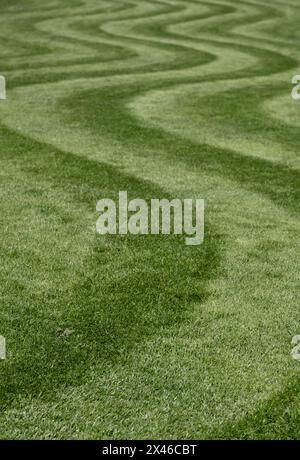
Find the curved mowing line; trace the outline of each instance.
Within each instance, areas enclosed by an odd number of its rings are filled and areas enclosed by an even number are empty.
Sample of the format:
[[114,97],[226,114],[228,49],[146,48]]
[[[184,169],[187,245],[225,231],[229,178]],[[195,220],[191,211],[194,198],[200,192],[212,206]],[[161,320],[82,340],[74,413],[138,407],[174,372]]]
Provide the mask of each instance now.
[[[6,363],[5,372],[0,380],[2,409],[8,409],[13,402],[16,394],[24,394],[28,397],[43,394],[45,399],[51,398],[61,385],[79,385],[84,382],[85,371],[95,364],[118,361],[120,348],[123,355],[140,342],[149,338],[160,330],[185,321],[184,314],[196,300],[199,304],[208,298],[207,282],[217,275],[219,259],[216,241],[208,236],[206,244],[192,252],[193,265],[188,267],[186,263],[186,248],[182,241],[175,238],[168,239],[158,238],[150,242],[148,238],[128,238],[124,240],[112,237],[109,245],[103,245],[103,238],[95,238],[92,252],[79,271],[80,281],[76,281],[71,292],[58,292],[51,296],[31,294],[29,301],[31,321],[24,325],[22,312],[13,307],[11,330],[21,331],[29,342],[19,356]],[[116,195],[118,190],[127,189],[131,195],[148,197],[159,196],[168,198],[166,191],[158,187],[122,173],[118,168],[91,161],[38,142],[34,142],[1,127],[1,135],[5,137],[6,148],[1,157],[7,161],[12,161],[21,169],[24,182],[30,177],[32,183],[37,184],[47,178],[44,188],[50,193],[53,187],[57,194],[60,189],[68,191],[69,199],[78,204],[83,203],[88,209],[97,197]],[[58,310],[57,302],[61,309],[66,324],[72,324],[80,334],[82,347],[65,347],[56,337],[57,322],[52,305]],[[118,257],[129,248],[133,253],[125,267],[119,267]],[[121,280],[113,276],[126,269],[132,271]],[[43,360],[39,359],[41,354],[48,354],[50,365],[45,368]],[[147,261],[147,278],[143,272]],[[28,303],[23,299],[22,311]],[[164,258],[164,266],[159,262]],[[149,243],[152,249],[149,255]]]
[[[235,48],[240,51],[252,54],[254,56],[260,55],[261,64],[254,69],[252,65],[240,73],[230,73],[230,78],[237,78],[271,74],[280,71],[284,65],[285,69],[296,67],[296,61],[285,56],[281,56],[277,53],[261,49],[233,44],[221,44],[217,41],[202,37],[199,41],[206,45],[216,45],[220,48],[224,47]],[[143,65],[139,70],[135,65],[135,70],[133,74],[138,73],[144,73],[150,70],[157,71],[188,68],[186,65],[192,58],[194,67],[197,63],[198,58],[200,64],[211,62],[212,56],[206,54],[202,51],[197,59],[199,53],[191,50],[189,56],[181,62],[175,64],[177,65],[159,64],[155,64],[150,67]],[[60,79],[74,78],[75,74],[70,70],[67,71],[62,68],[60,72],[60,76],[53,75],[51,76],[47,75],[43,76],[39,75],[24,79],[24,77],[16,77],[13,82],[13,86],[34,83],[38,78],[40,82],[43,79],[50,81],[56,81]],[[99,72],[96,70],[90,71],[86,65],[76,72],[76,76],[83,74],[87,77],[99,75],[107,75],[114,76],[127,73],[132,73],[132,69],[128,68],[120,69],[119,66],[117,71],[105,70]],[[151,42],[150,38],[146,41],[133,36],[131,38],[122,36],[122,39],[126,41],[131,40],[138,44],[143,43],[159,48],[163,45],[163,48],[170,49],[173,45],[163,44],[155,41]],[[219,73],[211,77],[215,79],[227,78],[227,76]],[[268,71],[266,72],[264,63],[268,59]],[[257,20],[265,19],[265,15],[260,15]],[[221,30],[217,29],[218,34],[222,33],[222,25]],[[119,38],[115,44],[120,44]],[[115,39],[112,35],[110,40]],[[212,12],[213,17],[216,13]],[[247,20],[243,19],[243,23]],[[169,37],[169,33],[165,36]],[[47,71],[51,71],[50,67]],[[150,53],[151,56],[151,49],[149,49]]]
[[[89,129],[97,130],[99,125],[116,139],[120,140],[124,144],[135,145],[137,149],[142,138],[145,146],[149,143],[155,153],[155,144],[158,149],[161,142],[164,146],[165,154],[172,162],[192,164],[202,173],[231,179],[244,188],[266,196],[280,206],[296,213],[300,211],[300,172],[280,164],[258,158],[240,155],[229,149],[222,149],[208,145],[195,143],[174,134],[168,134],[162,129],[140,126],[134,117],[128,112],[127,105],[136,93],[135,87],[121,87],[113,96],[105,91],[95,91],[85,92],[79,96],[60,102],[73,110],[70,118],[80,121]],[[139,94],[148,87],[138,87]],[[120,123],[112,124],[111,120],[120,120]],[[101,100],[101,111],[97,104]]]
[[[87,134],[102,128],[99,138],[107,136],[128,150],[143,149],[151,153],[151,158],[144,157],[144,168],[162,154],[170,164],[187,172],[190,165],[193,177],[209,177],[212,193],[214,183],[224,188],[231,181],[241,195],[247,196],[254,191],[257,198],[266,197],[278,206],[292,213],[299,211],[299,173],[284,166],[262,159],[245,157],[232,151],[189,141],[160,129],[142,126],[129,112],[128,104],[135,96],[159,89],[163,97],[165,90],[171,88],[184,89],[185,84],[212,81],[222,90],[223,81],[242,78],[259,91],[261,83],[257,78],[263,76],[285,75],[298,65],[295,48],[289,57],[285,41],[273,40],[268,32],[254,36],[261,22],[268,19],[280,25],[286,11],[277,1],[276,8],[251,2],[198,2],[209,10],[197,14],[197,2],[121,2],[106,11],[99,9],[98,2],[87,1],[82,4],[74,1],[73,17],[66,18],[68,8],[34,8],[24,15],[10,12],[0,21],[11,20],[7,29],[10,41],[22,42],[18,27],[24,20],[25,47],[30,50],[38,47],[34,62],[24,64],[24,58],[12,58],[7,67],[12,98],[23,95],[33,114],[32,121],[40,122],[42,112],[37,110],[39,94],[30,99],[26,86],[42,82],[49,98],[55,97],[57,110],[69,108],[70,118],[61,120],[67,126],[69,122],[85,127]],[[43,390],[45,399],[54,397],[54,393],[67,385],[74,386],[85,382],[86,374],[81,372],[81,363],[85,362],[88,368],[101,364],[122,362],[121,350],[126,355],[142,341],[178,324],[177,333],[184,324],[194,302],[202,307],[210,297],[210,287],[217,290],[213,282],[220,275],[222,263],[234,264],[233,256],[222,252],[234,244],[218,234],[221,229],[210,225],[206,244],[187,258],[184,246],[176,240],[160,242],[149,248],[149,239],[94,241],[90,255],[74,273],[74,281],[71,292],[47,290],[22,298],[27,312],[34,313],[32,322],[23,326],[27,329],[28,347],[12,365],[5,363],[5,376],[0,382],[4,393],[3,407],[13,406],[15,393],[27,396],[37,396]],[[25,129],[22,137],[13,131],[12,122],[23,127],[16,105],[9,121],[10,129],[2,128],[4,146],[1,155],[8,168],[13,163],[21,179],[19,184],[41,184],[51,196],[60,197],[64,191],[69,204],[82,204],[82,215],[75,220],[78,225],[92,218],[89,205],[98,197],[123,188],[145,197],[169,193],[168,188],[144,181],[102,162],[80,157],[85,152],[77,152],[75,140],[73,153],[33,140]],[[241,340],[252,332],[255,339],[260,340],[259,320],[247,330],[247,320],[258,314],[261,322],[267,313],[259,310],[262,293],[249,293],[246,315],[239,316],[246,331],[240,328],[238,312],[231,312],[223,330],[224,309],[215,317],[210,310],[200,317],[200,326],[221,335],[223,348],[219,349],[227,369],[244,372],[242,366],[251,355]],[[241,420],[235,429],[229,422],[216,436],[245,436],[252,433],[259,437],[256,420],[281,414],[286,400],[295,405],[298,388],[296,386],[266,403],[257,413],[253,400],[242,402],[254,414]],[[241,224],[238,235],[240,252],[245,256],[245,264],[237,277],[241,284],[254,257],[269,255],[270,260],[261,262],[263,280],[270,286],[289,290],[289,273],[282,275],[283,283],[274,285],[279,272],[272,272],[272,258],[282,246],[282,241],[255,240],[258,247],[241,246],[245,243]],[[77,347],[59,342],[53,336],[58,319],[62,316],[79,331]],[[43,216],[59,214],[47,196],[34,202]],[[21,313],[17,310],[12,295],[12,325],[21,328]],[[229,366],[235,346],[241,348],[241,367]],[[223,279],[224,298],[218,290],[220,302],[239,291],[226,290],[230,279]],[[59,98],[66,81],[73,89],[72,97]],[[81,78],[89,81],[91,90],[82,91],[76,86]],[[38,357],[51,355],[51,366],[41,367]],[[227,403],[242,395],[243,388],[238,388],[236,395],[230,387]],[[279,230],[286,230],[282,214],[273,218]],[[284,370],[281,383],[286,380],[288,366],[283,359],[277,369]],[[259,218],[259,211],[252,202],[249,208],[255,218]],[[218,372],[208,366],[205,371],[213,380]],[[284,323],[284,311],[277,306],[274,311]],[[32,353],[30,367],[24,357],[27,352]],[[219,89],[220,105],[227,95]],[[216,327],[210,329],[204,321],[208,318]],[[100,97],[104,108],[100,114],[97,102]],[[18,295],[23,289],[16,283],[14,292]],[[75,256],[68,268],[72,270],[77,261]],[[288,254],[277,259],[286,263]],[[210,395],[204,395],[204,402],[211,401]],[[269,250],[259,254],[264,244]],[[290,262],[290,277],[295,276]],[[241,334],[240,340],[229,334]],[[214,426],[216,422],[213,416],[209,422]],[[294,424],[290,431],[297,436]],[[237,276],[238,267],[230,273]],[[126,261],[119,256],[128,254]],[[268,373],[262,366],[263,377]],[[34,192],[24,188],[27,195]],[[246,211],[238,208],[240,216]],[[47,50],[49,38],[53,42]],[[267,312],[273,306],[265,305]],[[163,148],[157,153],[161,141]],[[284,299],[292,302],[288,294]],[[109,78],[90,79],[96,76]],[[164,177],[171,173],[167,168]],[[104,46],[107,54],[101,54]],[[250,280],[247,289],[253,287]]]

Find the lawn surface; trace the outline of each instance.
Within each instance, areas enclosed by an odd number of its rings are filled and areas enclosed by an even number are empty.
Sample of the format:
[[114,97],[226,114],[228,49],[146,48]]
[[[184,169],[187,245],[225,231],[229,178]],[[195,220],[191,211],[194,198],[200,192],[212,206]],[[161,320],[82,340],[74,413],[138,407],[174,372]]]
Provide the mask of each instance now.
[[[7,338],[7,359],[0,362],[0,438],[134,438],[239,438],[300,438],[300,363],[290,356],[292,336],[300,334],[299,293],[299,197],[300,103],[291,99],[291,78],[300,72],[299,0],[250,1],[104,0],[0,0],[0,72],[7,80],[7,101],[0,101],[0,216],[0,298],[0,334]],[[96,201],[105,197],[117,200],[119,190],[127,190],[130,198],[204,198],[206,206],[205,243],[198,247],[187,247],[182,236],[102,236],[95,234]]]

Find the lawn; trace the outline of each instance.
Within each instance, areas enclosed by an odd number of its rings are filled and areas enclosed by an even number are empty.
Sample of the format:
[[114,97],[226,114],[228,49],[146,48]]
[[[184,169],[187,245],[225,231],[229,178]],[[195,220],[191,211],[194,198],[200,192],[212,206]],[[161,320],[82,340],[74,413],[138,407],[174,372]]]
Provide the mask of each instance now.
[[[0,334],[6,338],[7,358],[0,361],[0,439],[300,439],[300,362],[291,357],[292,338],[300,333],[299,291],[300,179],[300,102],[291,99],[292,77],[300,72],[300,5],[297,0],[234,0],[181,1],[131,0],[0,0],[0,74],[6,76],[7,100],[0,100],[0,218]],[[96,233],[96,202],[103,198],[118,199],[119,190],[127,190],[129,198],[200,198],[205,200],[205,239],[201,246],[186,246],[182,235],[100,235]]]

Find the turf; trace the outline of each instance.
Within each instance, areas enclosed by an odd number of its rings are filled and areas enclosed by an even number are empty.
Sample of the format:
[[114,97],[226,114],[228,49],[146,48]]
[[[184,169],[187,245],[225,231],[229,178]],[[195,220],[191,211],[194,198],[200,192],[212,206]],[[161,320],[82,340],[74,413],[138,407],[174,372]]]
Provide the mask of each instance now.
[[[299,308],[299,150],[300,104],[291,99],[291,78],[299,72],[299,31],[300,7],[297,1],[186,1],[0,0],[0,73],[7,78],[7,101],[0,101],[1,217],[0,334],[7,338],[7,359],[0,362],[1,439],[105,439],[147,438],[158,439],[300,439],[299,377],[300,364],[290,356],[292,337],[300,333]],[[181,236],[102,236],[95,234],[96,200],[106,197],[117,199],[119,190],[127,190],[130,198],[204,198],[206,203],[205,242],[200,247],[186,247]]]

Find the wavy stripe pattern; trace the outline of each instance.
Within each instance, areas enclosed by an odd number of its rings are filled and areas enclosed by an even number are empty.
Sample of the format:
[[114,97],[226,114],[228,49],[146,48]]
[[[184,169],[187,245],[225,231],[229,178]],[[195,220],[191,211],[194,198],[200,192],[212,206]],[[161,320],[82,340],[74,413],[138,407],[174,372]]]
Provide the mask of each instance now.
[[[299,140],[300,108],[291,98],[291,77],[299,72],[299,6],[297,1],[169,0],[138,1],[54,0],[2,0],[0,23],[0,71],[7,79],[7,101],[0,104],[2,181],[1,213],[3,217],[1,254],[4,262],[0,271],[3,306],[0,316],[0,332],[10,340],[10,356],[1,369],[2,438],[258,438],[299,438],[298,365],[289,355],[291,337],[299,333],[298,297],[299,249]],[[205,245],[191,252],[176,239],[124,238],[97,239],[93,233],[96,200],[105,196],[116,197],[119,190],[128,190],[132,197],[200,197],[206,200],[207,220]],[[57,329],[74,328],[75,335],[61,341]]]

